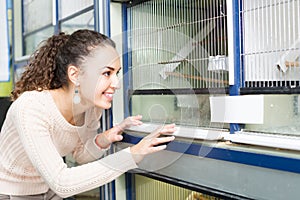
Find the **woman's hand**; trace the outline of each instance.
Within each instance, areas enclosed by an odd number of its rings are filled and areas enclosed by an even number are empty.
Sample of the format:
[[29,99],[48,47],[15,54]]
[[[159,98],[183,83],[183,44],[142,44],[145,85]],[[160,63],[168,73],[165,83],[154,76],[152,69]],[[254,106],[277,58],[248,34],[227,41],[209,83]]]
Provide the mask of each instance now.
[[[145,137],[137,144],[131,147],[130,150],[136,163],[138,163],[148,154],[154,153],[163,150],[167,147],[167,145],[163,143],[167,143],[172,141],[176,138],[174,137],[169,134],[173,134],[176,130],[175,126],[176,125],[172,124],[170,125],[166,125],[157,129],[156,130]],[[158,138],[162,135],[170,135],[169,136]]]
[[120,123],[108,130],[100,134],[96,137],[96,144],[101,148],[108,148],[111,143],[121,141],[123,138],[123,136],[121,135],[125,129],[130,127],[140,125],[144,122],[140,121],[142,118],[141,114],[136,116],[132,116],[128,117],[125,119]]
[[140,115],[135,115],[137,116],[132,116],[128,117],[125,119],[120,123],[115,126],[119,128],[121,132],[128,128],[132,127],[130,126],[135,126],[143,124],[143,122],[139,120],[143,119],[142,118],[142,116]]

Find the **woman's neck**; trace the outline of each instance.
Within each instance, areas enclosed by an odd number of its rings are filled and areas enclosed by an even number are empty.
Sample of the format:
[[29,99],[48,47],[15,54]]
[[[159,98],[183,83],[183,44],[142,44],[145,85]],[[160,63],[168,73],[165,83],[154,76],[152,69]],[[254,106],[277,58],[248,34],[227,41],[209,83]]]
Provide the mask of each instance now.
[[50,94],[51,94],[57,107],[63,116],[70,124],[75,125],[77,120],[75,119],[79,119],[85,111],[82,106],[73,104],[73,92],[70,91],[62,88],[58,88],[60,89],[56,89],[50,90]]

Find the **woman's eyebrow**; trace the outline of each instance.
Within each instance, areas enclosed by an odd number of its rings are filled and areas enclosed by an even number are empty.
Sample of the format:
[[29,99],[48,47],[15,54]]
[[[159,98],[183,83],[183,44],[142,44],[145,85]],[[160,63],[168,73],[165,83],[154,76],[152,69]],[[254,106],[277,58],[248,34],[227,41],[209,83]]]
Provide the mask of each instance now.
[[116,69],[114,68],[109,66],[105,66],[104,69],[106,68],[113,71]]
[[[114,67],[106,66],[105,65],[104,70],[106,68],[110,70],[115,71],[116,69]],[[122,68],[121,67],[117,70],[120,71]]]

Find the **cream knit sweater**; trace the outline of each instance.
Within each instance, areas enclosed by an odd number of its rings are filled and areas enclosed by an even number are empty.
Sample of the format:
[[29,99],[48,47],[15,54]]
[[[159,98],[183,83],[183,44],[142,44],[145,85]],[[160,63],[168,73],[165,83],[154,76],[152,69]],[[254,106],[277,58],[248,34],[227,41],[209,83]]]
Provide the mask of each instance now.
[[[99,124],[99,120],[102,110],[94,108],[87,111],[85,117],[83,125],[79,127],[69,124],[61,114],[53,100],[49,91],[33,91],[23,93],[10,107],[5,121],[0,134],[0,194],[19,195],[26,195],[44,193],[50,188],[61,197],[66,197],[98,187],[113,180],[123,173],[129,170],[137,167],[128,148],[108,156],[98,159],[104,154],[105,150],[99,148],[95,143],[95,138]],[[65,164],[62,157],[72,153],[76,161],[82,165],[70,168]]]

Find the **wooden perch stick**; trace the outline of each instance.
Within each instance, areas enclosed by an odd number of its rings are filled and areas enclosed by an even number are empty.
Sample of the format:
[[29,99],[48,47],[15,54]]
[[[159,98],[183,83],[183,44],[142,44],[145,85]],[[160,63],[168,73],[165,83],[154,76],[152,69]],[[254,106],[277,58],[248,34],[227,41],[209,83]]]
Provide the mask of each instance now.
[[300,67],[300,62],[296,62],[298,61],[292,62],[286,61],[285,64],[287,67]]
[[186,74],[182,74],[177,72],[166,72],[166,75],[170,76],[181,77],[193,79],[197,80],[201,80],[209,82],[220,83],[227,85],[229,84],[228,80],[220,80],[216,79],[206,78],[199,76],[195,76]]

